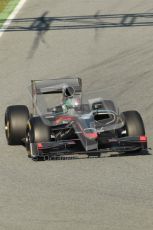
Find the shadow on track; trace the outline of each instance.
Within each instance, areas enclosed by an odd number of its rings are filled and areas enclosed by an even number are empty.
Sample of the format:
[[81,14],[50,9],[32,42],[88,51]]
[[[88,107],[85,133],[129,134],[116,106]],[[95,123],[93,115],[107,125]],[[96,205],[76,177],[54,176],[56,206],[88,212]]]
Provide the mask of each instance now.
[[32,159],[35,161],[60,161],[77,160],[83,160],[92,159],[90,160],[95,159],[100,159],[102,160],[104,158],[121,157],[129,157],[140,156],[147,157],[145,156],[149,156],[153,155],[149,152],[134,152],[136,153],[132,152],[134,153],[116,153],[110,154],[112,153],[104,154],[103,154],[99,157],[93,156],[89,157],[86,155],[77,155],[73,154],[75,155],[63,156],[59,156],[51,158],[40,158]]
[[44,38],[45,33],[49,30],[51,22],[50,22],[46,20],[46,16],[48,13],[48,11],[44,12],[42,16],[33,21],[32,25],[30,26],[31,28],[35,27],[36,28],[40,28],[37,30],[37,34],[33,42],[32,48],[31,48],[29,53],[28,58],[32,58],[33,57],[35,52],[38,47],[40,42],[41,42],[47,45],[47,44]]
[[115,153],[109,156],[112,157],[129,157],[132,156],[130,157],[135,156],[147,156],[152,155],[150,152],[146,151],[140,151],[142,152],[138,151],[139,152],[135,151],[137,152],[133,152],[119,153]]
[[[144,13],[122,14],[111,14],[99,15],[99,13],[94,14],[96,15],[73,16],[50,17],[46,16],[48,12],[44,12],[41,17],[29,18],[19,18],[11,20],[11,25],[4,31],[6,32],[23,31],[38,31],[59,30],[77,29],[81,29],[112,28],[117,28],[132,27],[149,26],[153,26],[153,13]],[[2,22],[1,20],[0,23]]]
[[[88,29],[95,29],[95,32],[97,32],[97,29],[127,28],[138,27],[144,27],[153,26],[153,13],[144,13],[122,14],[106,14],[102,15],[99,11],[94,14],[95,15],[72,16],[49,17],[47,17],[48,11],[45,11],[40,17],[26,18],[20,18],[12,19],[9,27],[4,30],[4,32],[21,32],[33,31],[37,32],[36,38],[35,38],[28,58],[31,58],[34,54],[36,50],[39,45],[40,41],[45,44],[46,44],[44,37],[46,31],[57,30],[73,30],[77,29],[81,30]],[[2,20],[0,20],[0,23],[2,23]]]

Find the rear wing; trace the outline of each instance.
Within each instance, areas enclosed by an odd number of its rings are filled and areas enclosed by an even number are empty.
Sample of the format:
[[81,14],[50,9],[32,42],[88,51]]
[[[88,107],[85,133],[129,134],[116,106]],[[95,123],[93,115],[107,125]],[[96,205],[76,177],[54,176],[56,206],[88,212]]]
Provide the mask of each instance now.
[[82,90],[82,80],[79,78],[58,78],[60,79],[56,79],[40,80],[32,80],[31,83],[32,87],[32,91],[36,92],[36,94],[47,94],[62,93],[64,87],[70,86],[74,88],[75,92],[81,92]]
[[41,80],[31,80],[32,98],[33,114],[36,114],[36,108],[35,108],[37,105],[37,95],[50,94],[64,93],[63,92],[64,88],[70,86],[74,88],[75,94],[80,94],[82,91],[82,82],[81,78],[66,77],[64,78],[51,79]]

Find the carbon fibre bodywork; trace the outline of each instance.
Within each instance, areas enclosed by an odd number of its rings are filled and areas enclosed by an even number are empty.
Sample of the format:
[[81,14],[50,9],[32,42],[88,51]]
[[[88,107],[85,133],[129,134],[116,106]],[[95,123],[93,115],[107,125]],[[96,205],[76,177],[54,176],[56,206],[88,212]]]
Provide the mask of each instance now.
[[[40,117],[44,125],[49,127],[50,136],[50,140],[45,142],[41,141],[30,142],[30,150],[32,159],[43,158],[52,158],[59,156],[78,154],[84,154],[90,156],[99,156],[102,154],[110,152],[124,152],[140,150],[147,150],[147,137],[144,135],[140,135],[128,136],[123,115],[119,113],[119,110],[112,100],[97,98],[91,99],[84,102],[82,95],[82,82],[80,78],[66,78],[62,79],[57,79],[41,81],[32,81],[33,116],[34,118]],[[79,99],[80,105],[65,107],[63,102],[65,99],[64,95],[65,91],[69,87],[73,87],[73,93],[66,97]],[[54,106],[48,105],[44,99],[44,95],[52,95],[61,94],[64,98],[60,104]]]
[[16,105],[10,106],[6,109],[5,118],[5,131],[8,144],[15,145],[25,144],[29,156],[33,159],[50,159],[58,157],[62,157],[68,155],[81,154],[89,156],[99,156],[109,152],[116,152],[120,153],[124,152],[147,151],[147,138],[145,135],[145,128],[140,114],[136,111],[127,111],[120,113],[118,108],[112,100],[100,98],[85,98],[82,92],[82,82],[80,78],[59,78],[61,79],[39,80],[33,80],[31,83],[31,93],[33,110],[31,115],[26,105]]

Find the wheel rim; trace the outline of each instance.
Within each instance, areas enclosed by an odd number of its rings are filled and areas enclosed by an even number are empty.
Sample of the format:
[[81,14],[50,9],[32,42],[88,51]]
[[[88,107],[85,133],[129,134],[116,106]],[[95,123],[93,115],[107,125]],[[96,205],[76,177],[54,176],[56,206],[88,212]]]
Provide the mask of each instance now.
[[10,135],[10,124],[8,120],[7,119],[5,126],[5,131],[7,139],[9,139]]
[[28,157],[31,157],[30,142],[30,135],[29,131],[27,131],[26,136],[26,149],[28,153]]

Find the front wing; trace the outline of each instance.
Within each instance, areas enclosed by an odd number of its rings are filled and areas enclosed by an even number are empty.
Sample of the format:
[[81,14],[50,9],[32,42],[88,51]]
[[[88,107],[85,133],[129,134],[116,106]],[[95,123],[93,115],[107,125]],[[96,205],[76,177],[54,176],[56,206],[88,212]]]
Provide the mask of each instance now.
[[33,160],[37,160],[41,159],[48,160],[61,158],[66,156],[81,155],[86,155],[89,157],[101,157],[102,155],[114,152],[122,153],[127,152],[134,152],[138,150],[142,150],[146,152],[147,153],[148,152],[147,143],[147,137],[145,136],[138,136],[136,137],[128,137],[116,138],[108,139],[108,147],[105,146],[105,148],[91,150],[87,151],[82,149],[83,150],[79,150],[75,147],[78,145],[77,139],[69,140],[64,140],[48,142],[36,143],[32,143],[30,144],[31,156]]

